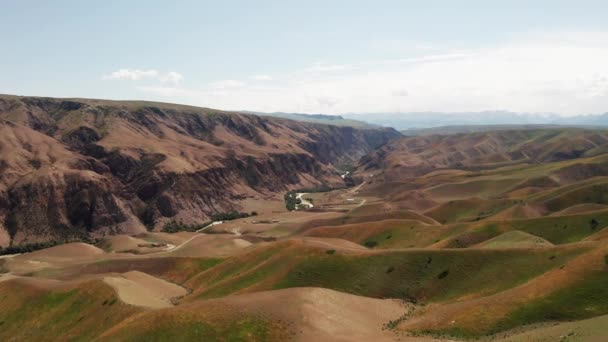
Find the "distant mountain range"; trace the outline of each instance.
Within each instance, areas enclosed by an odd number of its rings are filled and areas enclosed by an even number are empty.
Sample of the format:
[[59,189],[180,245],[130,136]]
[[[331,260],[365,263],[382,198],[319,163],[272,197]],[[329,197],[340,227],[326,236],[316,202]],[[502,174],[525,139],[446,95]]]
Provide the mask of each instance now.
[[[462,125],[444,126],[421,128],[412,128],[401,130],[400,133],[405,136],[444,135],[483,132],[499,131],[516,130],[520,131],[558,128],[562,128],[566,125],[535,124],[506,124],[504,125]],[[583,129],[585,126],[581,126]]]
[[[279,117],[299,121],[327,124],[339,126],[366,127],[385,126],[416,134],[417,130],[432,128],[446,128],[450,131],[460,131],[462,127],[481,126],[487,127],[481,131],[491,130],[495,128],[503,129],[512,126],[533,126],[537,125],[550,126],[568,126],[587,127],[608,126],[608,113],[596,115],[580,115],[567,117],[552,113],[521,113],[505,111],[484,111],[482,112],[406,112],[384,113],[348,113],[340,115],[314,114],[291,113],[279,112],[272,113],[250,112],[244,112],[261,116]],[[472,131],[466,128],[463,132]]]
[[283,118],[297,121],[332,125],[337,126],[347,126],[359,128],[369,128],[382,126],[359,120],[345,118],[339,115],[315,114],[308,114],[292,113],[278,112],[268,113],[245,111],[244,113],[252,114],[260,116],[266,116]]
[[556,125],[579,126],[608,126],[608,113],[597,115],[580,115],[568,117],[561,116],[553,113],[520,113],[504,111],[486,111],[482,112],[455,112],[451,113],[441,112],[417,112],[395,113],[351,113],[341,115],[345,118],[362,121],[377,125],[388,126],[401,130],[416,128],[442,127],[447,126],[494,125]]

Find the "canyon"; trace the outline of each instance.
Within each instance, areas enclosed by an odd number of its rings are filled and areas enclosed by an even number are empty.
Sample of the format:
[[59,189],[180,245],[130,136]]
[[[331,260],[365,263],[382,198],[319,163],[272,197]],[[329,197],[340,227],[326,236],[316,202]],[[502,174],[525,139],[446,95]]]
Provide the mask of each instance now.
[[187,223],[205,222],[213,213],[247,209],[247,201],[280,198],[287,190],[321,185],[343,186],[339,167],[356,163],[360,157],[400,135],[395,129],[341,127],[171,104],[131,101],[113,101],[82,99],[64,99],[6,96],[0,98],[0,246],[15,245],[63,239],[74,239],[120,233],[139,233],[159,228],[171,220]]

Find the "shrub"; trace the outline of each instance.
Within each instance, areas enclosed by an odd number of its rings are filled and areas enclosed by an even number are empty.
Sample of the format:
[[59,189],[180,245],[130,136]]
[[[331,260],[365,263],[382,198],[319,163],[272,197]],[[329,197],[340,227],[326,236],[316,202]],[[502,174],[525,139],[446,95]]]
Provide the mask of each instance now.
[[211,222],[207,222],[200,224],[185,224],[181,222],[171,221],[167,223],[166,223],[161,230],[163,232],[170,233],[174,233],[182,231],[194,232],[203,228],[211,224]]
[[106,252],[111,252],[112,250],[112,246],[110,242],[106,239],[101,239],[94,245],[97,247],[105,251]]
[[325,252],[329,255],[332,255],[336,253],[336,250],[332,250],[334,249],[330,250],[328,250]]
[[284,195],[284,197],[286,208],[290,211],[292,211],[296,209],[297,202],[296,193],[290,191]]
[[9,272],[9,270],[5,267],[6,261],[7,260],[0,260],[0,274],[4,274]]
[[210,216],[213,221],[226,221],[249,217],[250,215],[247,213],[235,211],[230,211],[232,212],[220,213],[214,214]]
[[377,246],[377,242],[372,240],[369,240],[364,242],[364,246],[369,248],[373,248]]
[[442,279],[448,276],[449,274],[449,270],[446,270],[442,272],[438,275],[438,279]]
[[141,253],[138,250],[134,249],[127,249],[125,250],[118,251],[118,253],[126,253],[135,254],[137,255]]
[[67,243],[76,242],[82,242],[92,244],[97,244],[100,240],[93,239],[87,236],[81,237],[68,238],[64,240],[54,240],[43,242],[39,242],[27,244],[16,246],[9,246],[4,248],[0,248],[0,255],[16,254],[32,252],[37,250],[44,249]]
[[[297,193],[318,193],[327,192],[335,190],[339,190],[347,187],[331,187],[326,185],[317,186],[317,187],[297,189],[288,191],[284,196],[284,199],[286,207],[289,211],[297,210],[297,205],[302,202],[297,198]],[[311,197],[306,199],[312,202]]]
[[173,233],[183,231],[194,232],[206,227],[214,221],[228,221],[251,216],[256,216],[257,212],[252,212],[251,215],[244,212],[233,211],[229,212],[212,214],[210,217],[212,221],[201,223],[189,224],[185,224],[182,222],[171,221],[165,224],[161,230],[162,232]]
[[594,230],[599,226],[600,222],[594,218],[592,220],[591,218],[590,225],[591,229]]

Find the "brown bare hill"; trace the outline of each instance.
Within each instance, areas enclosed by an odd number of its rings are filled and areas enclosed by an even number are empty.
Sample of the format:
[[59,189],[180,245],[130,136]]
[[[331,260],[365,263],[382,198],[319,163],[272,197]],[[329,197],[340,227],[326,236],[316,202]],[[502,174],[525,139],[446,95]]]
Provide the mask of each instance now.
[[186,223],[207,220],[210,214],[241,209],[240,203],[248,198],[266,199],[292,188],[316,186],[323,184],[340,185],[342,181],[334,167],[335,163],[353,162],[373,149],[400,135],[394,129],[340,127],[164,103],[4,96],[0,96],[0,232],[0,245],[28,243],[118,232],[135,233],[145,231],[145,227],[158,227],[170,220],[180,220]]
[[[230,337],[236,335],[234,330],[248,326],[257,328],[242,338],[227,338],[227,340],[268,341],[296,340],[301,341],[394,341],[396,335],[383,327],[388,321],[398,318],[409,310],[407,306],[396,300],[370,298],[343,293],[327,289],[306,287],[262,292],[204,301],[179,306],[171,310],[157,311],[150,311],[118,325],[103,335],[100,340],[118,341],[125,340],[152,340],[159,337],[198,340],[213,340],[217,337],[217,330],[221,330],[222,325],[228,326],[232,324],[233,331],[222,332]],[[244,323],[234,325],[233,321]],[[193,331],[198,331],[198,337]]]
[[545,163],[578,158],[584,156],[589,156],[601,152],[608,143],[608,132],[604,130],[596,130],[569,128],[559,128],[555,129],[506,130],[486,132],[408,137],[394,140],[363,158],[358,173],[383,171],[385,181],[393,181],[418,176],[440,169],[476,170],[518,163]]

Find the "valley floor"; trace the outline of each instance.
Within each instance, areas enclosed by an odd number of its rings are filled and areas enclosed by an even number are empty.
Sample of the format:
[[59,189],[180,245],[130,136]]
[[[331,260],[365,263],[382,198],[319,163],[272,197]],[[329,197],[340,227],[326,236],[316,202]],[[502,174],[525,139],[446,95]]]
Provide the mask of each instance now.
[[[66,244],[26,254],[5,256],[0,259],[0,326],[2,340],[120,340],[383,341],[452,341],[466,339],[501,341],[606,341],[608,309],[608,229],[608,211],[601,205],[581,205],[571,192],[605,184],[605,178],[589,179],[580,183],[519,193],[535,168],[530,166],[525,177],[507,176],[509,169],[471,176],[461,172],[438,173],[419,180],[418,189],[398,190],[412,185],[394,184],[389,188],[372,180],[360,187],[305,195],[314,205],[310,209],[290,212],[279,210],[281,203],[270,204],[266,212],[262,203],[252,203],[260,215],[217,224],[200,232],[159,233],[108,236],[98,247],[82,243]],[[501,181],[487,183],[493,177]]]

